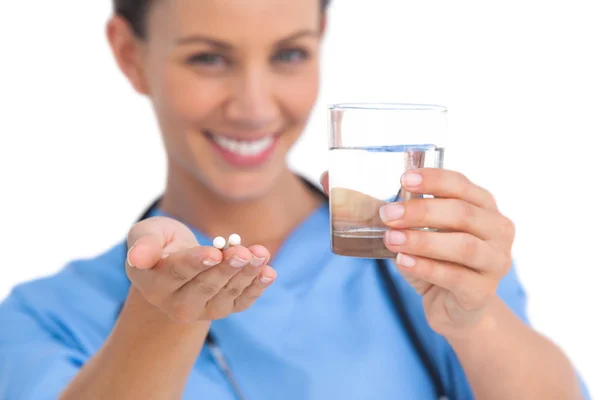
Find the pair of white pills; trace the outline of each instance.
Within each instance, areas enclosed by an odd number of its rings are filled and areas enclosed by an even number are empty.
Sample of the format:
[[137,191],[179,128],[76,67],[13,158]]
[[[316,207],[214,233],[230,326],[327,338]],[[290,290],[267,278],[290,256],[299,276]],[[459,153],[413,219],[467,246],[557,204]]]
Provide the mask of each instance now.
[[213,242],[213,246],[218,249],[223,249],[241,244],[241,237],[237,234],[233,234],[231,235],[230,235],[227,241],[222,237],[219,236],[214,238]]

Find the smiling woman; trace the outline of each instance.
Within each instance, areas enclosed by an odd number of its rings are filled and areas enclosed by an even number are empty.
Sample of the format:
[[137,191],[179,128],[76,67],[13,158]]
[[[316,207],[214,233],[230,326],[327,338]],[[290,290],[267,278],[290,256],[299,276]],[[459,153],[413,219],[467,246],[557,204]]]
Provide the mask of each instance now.
[[[304,130],[318,95],[320,50],[327,19],[327,2],[316,0],[117,0],[106,33],[116,62],[131,85],[151,102],[165,144],[168,170],[165,192],[130,230],[127,239],[98,257],[72,262],[54,276],[20,284],[0,306],[0,398],[15,399],[236,399],[286,400],[325,399],[473,399],[578,399],[581,391],[574,370],[560,350],[529,328],[525,309],[525,296],[509,256],[515,231],[510,220],[499,213],[492,195],[456,172],[438,169],[416,170],[402,182],[408,192],[434,194],[437,199],[413,199],[368,210],[389,228],[383,246],[398,256],[395,261],[341,257],[331,253],[326,178],[321,191],[293,173],[286,163],[287,155]],[[420,232],[413,227],[445,228],[451,232]],[[132,175],[132,191],[138,178]]]
[[[172,184],[165,195],[165,208],[173,212],[171,191],[187,190],[198,185],[190,185],[191,181],[200,181],[209,192],[234,201],[262,196],[281,180],[286,154],[303,130],[318,94],[318,66],[320,42],[325,22],[325,2],[269,1],[253,2],[228,0],[192,2],[172,1],[143,2],[116,1],[117,16],[108,26],[109,39],[120,67],[136,89],[151,98],[163,133],[169,161],[169,172],[188,179],[168,180]],[[266,27],[265,19],[270,15],[276,15]]]

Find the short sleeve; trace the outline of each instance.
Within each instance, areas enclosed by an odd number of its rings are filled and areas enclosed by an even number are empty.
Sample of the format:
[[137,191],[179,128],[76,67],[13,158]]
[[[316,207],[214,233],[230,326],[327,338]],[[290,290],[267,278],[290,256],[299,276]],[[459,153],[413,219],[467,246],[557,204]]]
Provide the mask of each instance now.
[[0,305],[0,400],[56,400],[90,357],[99,350],[112,330],[129,288],[129,282],[122,270],[125,257],[125,245],[121,243],[98,257],[90,259],[73,261],[55,275],[40,278],[17,285]]
[[18,294],[13,292],[10,297],[0,304],[0,326],[4,327],[0,332],[0,400],[55,400],[76,374],[86,358],[82,352],[63,341],[57,335],[53,335],[41,325],[36,318],[35,313],[19,300]]
[[500,282],[497,291],[498,295],[513,312],[518,317],[526,324],[530,324],[529,318],[527,314],[527,296],[518,276],[515,262],[514,261],[509,271]]

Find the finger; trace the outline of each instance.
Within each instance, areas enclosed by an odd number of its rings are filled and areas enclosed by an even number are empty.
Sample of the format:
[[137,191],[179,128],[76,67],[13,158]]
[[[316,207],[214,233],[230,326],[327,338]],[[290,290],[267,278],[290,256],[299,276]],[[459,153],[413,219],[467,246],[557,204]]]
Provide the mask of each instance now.
[[199,274],[204,271],[213,267],[221,262],[223,257],[222,252],[211,246],[195,246],[195,247],[178,251],[165,258],[161,258],[151,272],[147,270],[130,269],[129,273],[132,281],[146,295],[155,301],[168,296],[176,291]]
[[252,259],[252,254],[246,247],[240,246],[234,246],[222,251],[223,258],[221,263],[214,267],[201,272],[193,279],[183,285],[178,291],[178,296],[188,299],[193,298],[193,301],[199,302],[205,304],[212,298],[218,294],[231,278],[242,270]]
[[353,226],[357,223],[362,223],[374,226],[383,227],[379,212],[379,208],[386,202],[357,191],[341,187],[334,188],[330,193],[329,180],[329,174],[327,170],[321,175],[320,182],[325,192],[331,199],[331,206],[332,218],[336,229],[343,229],[349,226]]
[[329,195],[329,175],[328,171],[324,171],[320,178],[320,183],[326,195]]
[[152,269],[161,259],[164,245],[164,241],[161,236],[154,234],[146,234],[136,239],[132,246],[128,249],[126,260],[126,265],[131,268],[144,269]]
[[276,272],[273,268],[266,266],[260,275],[254,279],[251,285],[247,287],[241,295],[234,300],[234,311],[239,312],[248,309],[263,293],[275,280],[277,276]]
[[504,272],[501,266],[504,261],[504,257],[490,245],[482,240],[472,235],[459,232],[438,232],[411,230],[392,230],[385,233],[384,242],[389,250],[395,253],[403,253],[459,264],[481,273]]
[[171,247],[175,244],[182,248],[191,247],[197,245],[196,239],[192,232],[181,223],[175,220],[163,217],[151,217],[135,224],[129,232],[127,241],[129,248],[126,261],[128,266],[134,266],[140,269],[145,269],[154,267],[161,258],[166,247]]
[[395,262],[402,275],[418,280],[430,283],[433,285],[443,288],[453,293],[461,307],[467,310],[475,310],[486,304],[490,297],[494,295],[496,288],[493,283],[494,281],[476,273],[468,268],[452,263],[399,253]]
[[251,265],[256,266],[262,266],[267,264],[270,260],[270,251],[263,246],[257,245],[253,245],[255,246],[248,247],[248,249],[252,255]]
[[269,258],[269,251],[262,246],[254,246],[248,249],[252,255],[252,260],[228,281],[217,295],[208,301],[205,307],[209,308],[218,315],[227,315],[233,308],[233,301],[244,292],[248,286],[250,286],[254,280],[263,269]]
[[496,201],[490,192],[476,185],[463,175],[455,171],[438,168],[424,168],[422,169],[408,171],[402,175],[402,187],[410,192],[424,194],[429,194],[436,197],[461,199],[480,207],[496,209]]
[[337,229],[342,229],[347,225],[353,227],[358,223],[362,223],[371,226],[378,226],[385,227],[381,219],[380,213],[380,209],[385,203],[385,202],[373,197],[366,195],[361,192],[346,188],[336,187],[331,190],[330,197],[332,219]]
[[514,234],[514,228],[510,227],[511,221],[495,210],[481,208],[463,200],[442,198],[415,199],[404,202],[392,203],[383,206],[380,211],[381,217],[389,227],[400,229],[425,227],[445,230],[465,232],[486,240],[497,238],[508,238]]

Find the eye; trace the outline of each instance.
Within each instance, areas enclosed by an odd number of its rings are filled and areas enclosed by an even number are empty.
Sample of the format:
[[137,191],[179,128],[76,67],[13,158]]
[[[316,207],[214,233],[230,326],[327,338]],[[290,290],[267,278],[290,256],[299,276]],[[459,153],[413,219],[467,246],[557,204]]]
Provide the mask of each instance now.
[[199,53],[192,56],[187,59],[187,63],[192,65],[213,66],[218,66],[226,63],[226,60],[221,55],[214,53]]
[[308,59],[309,57],[308,52],[302,49],[287,49],[278,52],[274,58],[276,62],[293,63],[298,63]]

